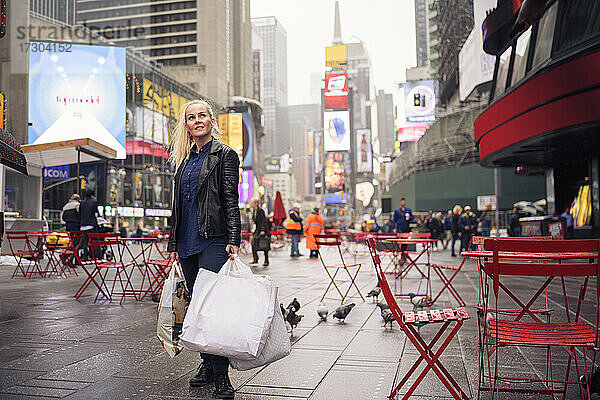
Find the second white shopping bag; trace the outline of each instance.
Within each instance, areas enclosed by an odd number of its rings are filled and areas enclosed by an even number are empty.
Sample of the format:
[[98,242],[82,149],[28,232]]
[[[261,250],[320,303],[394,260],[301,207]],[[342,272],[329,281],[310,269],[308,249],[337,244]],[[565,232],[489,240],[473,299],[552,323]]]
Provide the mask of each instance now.
[[254,277],[250,268],[237,258],[227,261],[218,274],[201,268],[195,281],[191,302],[183,324],[183,332],[179,339],[187,350],[246,360],[255,359],[264,346],[270,327],[274,312],[273,305],[277,295],[277,288],[267,279]]

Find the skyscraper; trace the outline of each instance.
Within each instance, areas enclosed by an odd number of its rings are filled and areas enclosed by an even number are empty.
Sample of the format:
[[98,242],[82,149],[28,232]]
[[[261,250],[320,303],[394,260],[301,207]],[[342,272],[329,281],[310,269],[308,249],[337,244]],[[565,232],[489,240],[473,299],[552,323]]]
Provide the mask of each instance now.
[[33,12],[55,20],[70,25],[74,25],[76,20],[76,12],[77,0],[30,0],[30,10]]
[[274,17],[252,18],[252,23],[262,40],[263,49],[262,53],[263,57],[262,64],[263,82],[264,86],[262,96],[265,134],[262,151],[265,155],[278,156],[289,152],[289,133],[287,127],[287,32],[278,20]]
[[207,97],[221,105],[226,105],[233,95],[250,96],[252,88],[252,66],[251,47],[250,0],[206,0],[150,2],[146,0],[77,0],[77,22],[98,32],[117,45],[131,47],[147,55],[151,59],[165,66],[167,71],[181,81],[203,92]]
[[428,13],[427,0],[414,0],[415,14],[416,45],[417,67],[423,66],[427,64],[428,56],[428,41],[429,36],[428,31]]

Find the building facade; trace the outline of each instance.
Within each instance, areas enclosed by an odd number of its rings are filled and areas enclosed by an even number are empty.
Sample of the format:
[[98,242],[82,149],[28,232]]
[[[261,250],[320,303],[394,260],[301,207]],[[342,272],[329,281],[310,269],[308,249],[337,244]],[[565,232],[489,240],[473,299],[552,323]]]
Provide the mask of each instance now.
[[379,90],[376,98],[377,102],[378,135],[381,154],[388,154],[394,150],[394,143],[396,139],[396,133],[394,127],[394,112],[393,95],[389,93],[385,93],[383,90]]
[[33,13],[46,16],[53,19],[66,24],[74,25],[76,20],[77,6],[77,0],[30,0],[30,9]]
[[429,0],[429,15],[428,19],[429,27],[429,50],[431,77],[439,81],[439,93],[438,97],[440,104],[445,105],[458,100],[458,68],[459,64],[458,59],[459,52],[473,27],[473,0]]
[[250,96],[252,77],[250,6],[250,0],[201,0],[158,2],[149,2],[145,0],[132,0],[125,2],[118,0],[78,0],[77,9],[77,22],[98,32],[110,41],[120,46],[132,47],[165,67],[165,71],[177,78],[181,82],[202,92],[216,103],[222,105],[228,104],[232,96]]
[[303,105],[294,105],[288,107],[291,152],[292,166],[292,173],[295,179],[296,187],[296,191],[302,201],[307,196],[314,195],[313,152],[312,132],[322,128],[320,104],[305,104]]
[[415,14],[415,22],[416,44],[417,67],[427,65],[428,59],[428,45],[429,41],[428,26],[428,13],[427,0],[414,0]]
[[288,100],[287,91],[288,87],[287,80],[287,32],[278,20],[274,17],[252,18],[252,23],[256,31],[262,40],[262,68],[263,89],[262,96],[265,136],[262,142],[262,150],[266,157],[271,156],[279,156],[289,152],[289,133],[287,127],[287,116],[285,112]]

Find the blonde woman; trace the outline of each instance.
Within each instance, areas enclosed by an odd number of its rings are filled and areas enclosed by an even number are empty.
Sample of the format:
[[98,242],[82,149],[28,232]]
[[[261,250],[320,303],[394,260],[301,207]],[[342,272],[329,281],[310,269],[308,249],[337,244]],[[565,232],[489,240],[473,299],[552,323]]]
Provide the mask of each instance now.
[[[172,226],[167,249],[173,261],[178,254],[190,295],[192,293],[197,274],[200,268],[218,272],[227,259],[238,253],[241,239],[241,222],[238,204],[239,158],[235,151],[218,140],[219,131],[214,112],[209,104],[202,100],[194,100],[183,106],[172,138],[170,160],[176,166],[175,185],[172,213]],[[215,382],[215,397],[225,399],[233,399],[234,391],[228,376],[229,360],[224,357],[201,353],[202,362],[195,377],[190,380],[190,387],[200,387]]]
[[455,205],[453,209],[451,228],[452,235],[451,250],[451,256],[455,257],[456,255],[454,248],[455,248],[455,242],[458,241],[460,246],[461,241],[460,239],[462,234],[460,230],[459,223],[460,216],[462,212],[462,209],[460,205]]

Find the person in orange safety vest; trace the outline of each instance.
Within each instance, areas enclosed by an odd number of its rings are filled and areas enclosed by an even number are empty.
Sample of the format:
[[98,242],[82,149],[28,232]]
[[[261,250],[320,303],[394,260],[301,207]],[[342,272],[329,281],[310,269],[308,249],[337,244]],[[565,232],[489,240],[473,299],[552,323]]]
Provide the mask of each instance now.
[[324,221],[323,217],[319,215],[319,208],[314,208],[312,213],[306,218],[306,223],[304,229],[305,234],[306,238],[306,246],[310,251],[310,258],[318,258],[318,253],[319,247],[316,243],[314,235],[316,234],[320,234],[324,228]]
[[286,230],[291,236],[291,257],[299,257],[304,254],[299,253],[299,249],[298,247],[302,233],[302,223],[303,219],[300,215],[300,203],[295,203],[292,209],[290,209],[288,214],[289,220],[286,225]]

